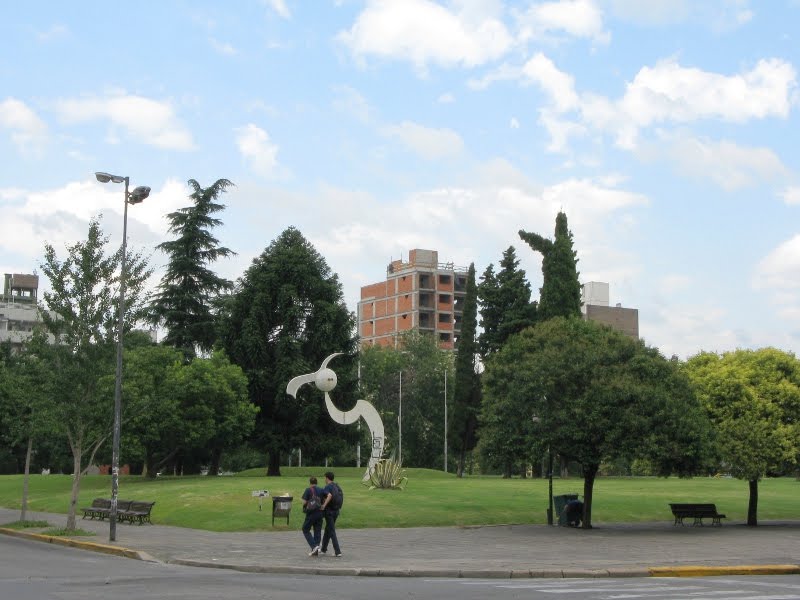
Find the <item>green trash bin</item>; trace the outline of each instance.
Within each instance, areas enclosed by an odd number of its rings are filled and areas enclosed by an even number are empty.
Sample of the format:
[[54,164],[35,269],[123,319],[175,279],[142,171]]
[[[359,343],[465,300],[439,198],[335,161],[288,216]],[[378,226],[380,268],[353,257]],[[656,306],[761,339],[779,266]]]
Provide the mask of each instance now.
[[569,501],[574,500],[578,500],[578,494],[566,494],[562,495],[558,495],[553,497],[555,515],[558,517],[558,526],[568,526],[566,515],[564,509]]

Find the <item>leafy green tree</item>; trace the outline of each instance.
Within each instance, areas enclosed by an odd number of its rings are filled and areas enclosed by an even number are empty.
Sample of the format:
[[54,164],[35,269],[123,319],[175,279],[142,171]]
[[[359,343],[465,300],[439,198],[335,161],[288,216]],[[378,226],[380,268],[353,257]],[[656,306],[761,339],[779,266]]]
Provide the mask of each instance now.
[[169,231],[178,237],[156,246],[168,255],[169,260],[160,284],[151,304],[151,320],[168,328],[164,343],[179,349],[189,358],[193,358],[198,348],[206,353],[211,350],[216,338],[215,318],[212,305],[218,294],[232,288],[232,282],[218,276],[208,268],[211,263],[234,254],[230,249],[220,246],[217,238],[212,235],[211,230],[222,225],[222,221],[212,216],[226,207],[215,200],[233,183],[226,179],[220,179],[207,188],[202,188],[193,178],[187,184],[194,190],[190,196],[194,205],[177,210],[167,215],[170,225]]
[[542,321],[558,316],[581,316],[581,288],[578,277],[577,264],[577,254],[573,248],[573,236],[568,227],[566,214],[560,211],[556,218],[555,235],[553,241],[540,235],[520,230],[520,238],[529,244],[532,249],[541,253],[543,257],[542,264],[543,284],[540,290],[537,318]]
[[482,331],[478,340],[478,346],[481,357],[486,357],[500,348],[508,337],[534,324],[536,317],[536,304],[531,302],[531,289],[524,270],[519,268],[519,264],[514,247],[510,246],[503,254],[499,272],[495,274],[494,267],[491,263],[484,272],[477,290],[479,299]]
[[331,397],[337,402],[343,396],[354,403],[356,335],[355,316],[347,310],[338,276],[332,273],[324,259],[296,228],[289,227],[254,261],[237,284],[233,294],[222,304],[226,315],[222,322],[222,343],[231,361],[241,367],[248,378],[250,400],[260,409],[254,436],[268,452],[268,475],[280,475],[280,454],[298,447],[311,449],[312,457],[326,451],[343,440],[353,443],[357,434],[356,425],[348,432],[331,420],[315,386],[302,386],[297,401],[286,394],[286,386],[293,377],[316,371],[327,356],[336,352],[345,353],[330,366],[337,372],[339,383]]
[[201,440],[202,448],[206,451],[201,454],[207,460],[210,476],[219,474],[220,461],[224,452],[234,449],[246,439],[253,430],[258,409],[248,400],[247,379],[240,367],[231,363],[222,351],[215,351],[209,359],[197,359],[177,372],[179,376],[176,388],[176,396],[183,401],[183,415],[199,413],[198,407],[203,406],[202,418],[197,420],[205,425]]
[[620,458],[642,458],[652,461],[658,473],[688,475],[701,466],[708,452],[708,421],[677,361],[666,360],[658,351],[605,326],[578,318],[555,317],[511,337],[503,348],[488,360],[485,376],[485,418],[494,431],[494,443],[501,444],[504,426],[508,428],[508,436],[523,454],[538,445],[543,445],[581,465],[584,479],[584,505],[583,528],[591,528],[591,520],[594,482],[601,463]]
[[476,333],[477,325],[477,290],[474,264],[471,263],[468,272],[461,328],[456,351],[455,366],[454,397],[450,432],[457,459],[457,477],[463,477],[468,452],[475,448],[477,442],[476,433],[481,402],[481,381],[477,370],[478,348]]
[[383,419],[386,438],[385,454],[399,456],[399,427],[400,389],[402,377],[402,461],[404,465],[427,468],[441,468],[443,464],[444,444],[444,381],[446,372],[451,384],[448,389],[448,411],[452,411],[453,377],[452,353],[439,349],[436,339],[428,333],[410,331],[401,336],[397,347],[374,346],[362,349],[360,356],[360,395],[374,405]]
[[800,444],[800,361],[792,354],[772,348],[757,350],[740,350],[723,354],[701,353],[688,360],[686,364],[687,373],[714,426],[716,435],[716,448],[721,461],[721,466],[735,477],[749,482],[749,497],[747,515],[747,525],[757,526],[758,482],[769,472],[779,471],[789,465],[796,468]]
[[9,419],[5,438],[10,447],[24,447],[23,485],[20,520],[25,521],[27,517],[29,480],[34,444],[51,435],[58,428],[50,421],[47,406],[48,399],[58,391],[53,387],[54,378],[47,361],[43,360],[41,349],[47,349],[48,340],[39,325],[29,340],[18,353],[6,355],[4,360],[0,361],[0,405],[4,416]]
[[[114,371],[114,341],[117,327],[118,293],[122,248],[108,256],[105,250],[109,238],[103,235],[97,219],[90,222],[87,239],[67,247],[67,257],[61,262],[51,244],[46,244],[42,270],[49,280],[50,291],[43,293],[46,310],[41,313],[46,329],[55,336],[56,343],[39,351],[49,360],[58,393],[52,395],[48,410],[53,423],[57,423],[68,439],[73,459],[73,483],[66,528],[75,529],[75,514],[83,471],[111,432],[113,420],[113,395],[99,395],[97,389],[99,379]],[[145,259],[138,253],[130,253],[127,260],[126,277],[127,294],[124,330],[128,330],[144,316],[145,297],[143,291],[144,283],[151,273]],[[83,460],[88,451],[88,461]]]

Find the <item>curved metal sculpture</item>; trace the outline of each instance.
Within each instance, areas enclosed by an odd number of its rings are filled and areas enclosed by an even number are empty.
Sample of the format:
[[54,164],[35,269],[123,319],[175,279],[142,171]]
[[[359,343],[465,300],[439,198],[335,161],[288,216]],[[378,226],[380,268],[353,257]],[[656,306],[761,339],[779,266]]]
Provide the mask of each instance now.
[[318,371],[295,377],[287,384],[286,393],[295,398],[298,390],[302,385],[313,382],[317,388],[324,393],[326,407],[332,419],[339,424],[348,425],[356,422],[359,418],[363,418],[370,431],[372,442],[372,448],[366,471],[363,479],[367,480],[382,457],[385,440],[383,423],[379,414],[372,404],[364,400],[357,400],[354,408],[348,411],[341,411],[333,403],[328,393],[334,389],[338,381],[336,373],[327,366],[331,360],[343,353],[334,353],[325,358]]

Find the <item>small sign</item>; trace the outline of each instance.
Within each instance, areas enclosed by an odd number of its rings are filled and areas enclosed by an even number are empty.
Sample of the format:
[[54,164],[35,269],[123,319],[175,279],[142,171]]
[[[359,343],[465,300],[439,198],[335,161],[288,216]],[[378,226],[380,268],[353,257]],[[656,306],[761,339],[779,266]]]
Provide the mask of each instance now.
[[250,493],[252,497],[258,497],[259,501],[259,511],[263,510],[262,509],[262,499],[269,496],[269,490],[254,490]]

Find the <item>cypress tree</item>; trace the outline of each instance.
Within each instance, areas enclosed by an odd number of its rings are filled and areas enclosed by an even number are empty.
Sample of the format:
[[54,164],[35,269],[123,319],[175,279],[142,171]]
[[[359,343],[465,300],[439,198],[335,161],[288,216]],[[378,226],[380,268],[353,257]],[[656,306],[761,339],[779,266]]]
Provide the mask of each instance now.
[[541,253],[543,257],[542,264],[543,284],[540,290],[540,300],[538,306],[538,320],[543,321],[558,316],[581,316],[581,287],[578,279],[577,262],[577,254],[573,248],[573,236],[568,227],[566,214],[560,211],[556,217],[555,236],[553,240],[545,238],[541,235],[520,230],[520,238],[530,245],[533,250]]

